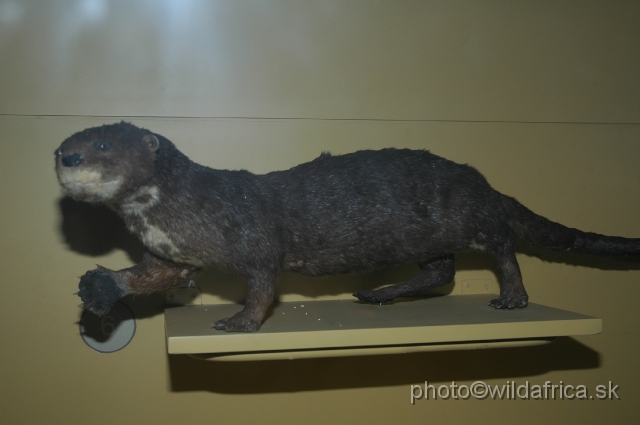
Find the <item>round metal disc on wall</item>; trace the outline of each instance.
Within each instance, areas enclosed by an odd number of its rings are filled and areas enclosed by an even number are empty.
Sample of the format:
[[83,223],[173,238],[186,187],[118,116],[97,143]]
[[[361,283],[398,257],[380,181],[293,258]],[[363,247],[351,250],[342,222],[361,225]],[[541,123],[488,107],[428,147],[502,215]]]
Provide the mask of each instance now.
[[134,315],[128,306],[121,302],[117,302],[107,314],[99,316],[87,310],[83,311],[80,322],[80,334],[85,344],[96,351],[103,353],[110,353],[118,351],[126,347],[133,338],[136,330],[136,324]]

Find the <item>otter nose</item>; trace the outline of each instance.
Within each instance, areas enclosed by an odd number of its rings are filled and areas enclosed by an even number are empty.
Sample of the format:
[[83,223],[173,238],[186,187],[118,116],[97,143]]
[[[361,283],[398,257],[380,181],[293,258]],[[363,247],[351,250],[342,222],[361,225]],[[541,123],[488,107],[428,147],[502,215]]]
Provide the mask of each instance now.
[[83,163],[83,158],[81,154],[77,153],[73,154],[62,157],[61,162],[63,166],[68,167],[74,167],[79,165]]

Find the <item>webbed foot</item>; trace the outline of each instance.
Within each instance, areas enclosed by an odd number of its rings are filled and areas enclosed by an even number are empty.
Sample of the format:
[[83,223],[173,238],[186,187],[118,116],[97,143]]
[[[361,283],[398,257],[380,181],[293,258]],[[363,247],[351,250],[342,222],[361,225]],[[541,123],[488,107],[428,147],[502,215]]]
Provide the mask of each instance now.
[[393,301],[393,298],[389,298],[381,295],[376,291],[372,290],[361,290],[353,294],[353,296],[364,302],[374,303],[376,304],[385,303]]
[[525,307],[528,303],[528,296],[525,294],[523,295],[507,297],[501,297],[491,300],[488,305],[493,307],[497,309],[512,309],[518,307]]
[[223,330],[227,332],[252,332],[256,331],[261,327],[261,323],[252,318],[249,314],[244,314],[243,310],[230,318],[220,319],[211,326],[218,330]]
[[79,289],[78,296],[82,299],[84,309],[88,310],[98,315],[105,315],[124,293],[122,289],[118,287],[115,281],[109,274],[105,273],[104,268],[98,269],[89,271],[82,276],[79,285]]

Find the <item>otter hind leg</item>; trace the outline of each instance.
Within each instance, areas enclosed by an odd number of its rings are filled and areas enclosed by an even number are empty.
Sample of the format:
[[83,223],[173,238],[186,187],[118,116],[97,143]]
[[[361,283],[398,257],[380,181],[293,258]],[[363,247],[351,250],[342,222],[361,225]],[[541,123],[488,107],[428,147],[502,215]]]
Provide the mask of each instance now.
[[433,258],[418,264],[422,270],[421,274],[408,281],[375,290],[361,290],[352,295],[364,302],[377,303],[389,302],[399,297],[413,297],[423,295],[430,290],[444,285],[452,281],[455,274],[454,261],[454,254],[447,254],[445,255]]
[[519,266],[515,254],[514,246],[515,242],[511,240],[506,243],[498,250],[494,254],[501,272],[500,293],[500,297],[490,301],[489,305],[499,309],[525,307],[528,303],[528,296],[524,287]]

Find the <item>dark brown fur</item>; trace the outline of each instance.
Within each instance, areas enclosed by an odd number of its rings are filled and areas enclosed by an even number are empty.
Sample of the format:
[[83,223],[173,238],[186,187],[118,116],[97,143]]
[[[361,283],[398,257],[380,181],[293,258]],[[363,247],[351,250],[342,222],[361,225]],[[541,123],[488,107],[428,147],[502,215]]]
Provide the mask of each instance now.
[[514,250],[517,239],[549,249],[603,255],[627,255],[640,253],[640,240],[604,236],[568,228],[534,214],[515,200],[492,189],[482,175],[470,166],[458,164],[424,151],[399,150],[363,151],[341,156],[322,155],[315,160],[287,170],[257,176],[246,171],[214,170],[192,162],[164,137],[123,122],[84,130],[65,140],[56,152],[56,171],[66,194],[78,200],[108,204],[121,215],[130,231],[139,236],[148,251],[140,264],[117,272],[101,267],[86,273],[80,280],[80,294],[86,308],[99,314],[105,313],[121,296],[133,293],[148,293],[188,284],[202,268],[214,265],[244,275],[248,284],[246,307],[234,316],[215,322],[215,328],[230,331],[257,331],[272,300],[279,271],[290,270],[313,276],[366,271],[393,264],[417,263],[423,272],[413,280],[373,291],[360,291],[354,295],[365,302],[387,302],[401,296],[416,296],[453,280],[455,251],[482,250],[494,256],[501,272],[501,293],[490,305],[499,308],[524,307],[528,302]]

